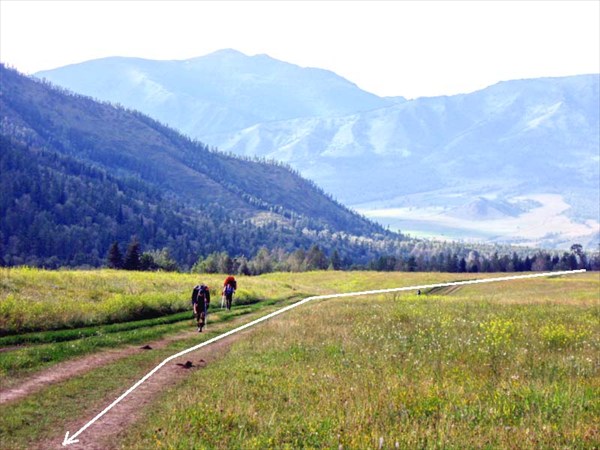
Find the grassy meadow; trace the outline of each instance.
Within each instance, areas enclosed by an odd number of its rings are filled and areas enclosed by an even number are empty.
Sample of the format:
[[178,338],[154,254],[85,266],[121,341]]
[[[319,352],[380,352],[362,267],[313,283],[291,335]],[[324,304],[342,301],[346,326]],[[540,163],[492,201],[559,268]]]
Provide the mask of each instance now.
[[283,302],[291,301],[304,294],[291,287],[282,287],[277,281],[262,283],[256,279],[242,279],[234,303],[236,307],[229,312],[220,310],[220,288],[225,275],[209,275],[203,276],[173,273],[143,273],[106,270],[86,271],[49,271],[27,268],[1,268],[0,273],[0,348],[11,351],[0,351],[0,384],[10,386],[21,378],[65,360],[104,349],[145,342],[192,329],[192,318],[190,298],[193,286],[201,282],[211,286],[212,299],[209,322],[224,321]]
[[[509,281],[438,289],[419,295],[404,293],[314,301],[257,326],[217,361],[193,372],[184,382],[170,388],[144,413],[139,422],[119,442],[120,448],[134,449],[401,448],[598,448],[600,441],[600,279],[597,272],[566,276]],[[44,271],[29,269],[3,269],[0,284],[0,346],[18,346],[0,354],[0,380],[10,385],[15,379],[86,352],[138,342],[191,329],[189,297],[192,287],[201,281],[215,289],[213,302],[217,307],[220,299],[215,293],[225,276],[103,271]],[[31,441],[65,424],[68,416],[83,413],[84,405],[98,409],[164,357],[198,341],[198,334],[185,341],[172,344],[156,355],[138,354],[139,367],[122,361],[52,387],[22,401],[4,406],[0,426],[3,448],[27,448]],[[497,276],[493,274],[315,272],[298,274],[283,273],[238,278],[240,303],[229,313],[214,309],[211,332],[200,337],[205,339],[308,295],[368,290]],[[42,415],[58,405],[70,414]],[[88,378],[102,379],[90,390]]]
[[[105,270],[91,271],[47,271],[24,268],[12,269],[2,268],[0,272],[0,336],[25,332],[55,330],[125,322],[164,316],[191,309],[190,300],[191,291],[194,285],[203,282],[210,286],[216,304],[220,300],[219,287],[223,277],[211,276],[200,277],[196,275],[169,273],[152,273]],[[258,301],[257,293],[250,286],[240,289],[237,296],[238,305]]]
[[[192,287],[199,283],[205,283],[211,288],[212,308],[217,308],[220,301],[220,288],[225,275],[204,275],[160,272],[134,272],[107,270],[79,271],[50,271],[28,268],[0,268],[0,337],[31,332],[79,328],[100,325],[126,322],[166,316],[191,309],[190,298]],[[235,301],[237,305],[253,304],[261,300],[291,298],[322,294],[395,287],[400,283],[424,284],[439,282],[440,274],[427,273],[410,275],[367,272],[309,272],[300,274],[278,273],[255,277],[237,277],[240,282]],[[468,279],[470,274],[454,274],[445,276],[444,280]]]
[[[146,420],[124,439],[123,448],[199,449],[204,448],[336,448],[358,449],[369,448],[598,448],[600,408],[600,322],[598,273],[550,279],[539,279],[460,287],[449,295],[421,296],[402,294],[331,300],[303,306],[260,327],[219,362],[193,374],[184,385],[166,394],[149,413]],[[405,281],[416,284],[410,275]]]

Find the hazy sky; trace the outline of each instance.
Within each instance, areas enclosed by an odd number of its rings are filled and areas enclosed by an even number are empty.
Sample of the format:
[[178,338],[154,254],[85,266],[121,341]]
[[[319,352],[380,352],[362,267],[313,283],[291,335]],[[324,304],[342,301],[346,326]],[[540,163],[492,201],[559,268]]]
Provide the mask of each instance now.
[[265,53],[275,58],[298,65],[329,69],[357,84],[361,88],[379,95],[402,95],[409,98],[470,92],[503,80],[600,72],[600,1],[406,1],[180,1],[34,1],[0,0],[0,60],[26,73],[107,56],[133,56],[154,59],[185,59],[204,55],[223,48],[233,48],[250,55]]

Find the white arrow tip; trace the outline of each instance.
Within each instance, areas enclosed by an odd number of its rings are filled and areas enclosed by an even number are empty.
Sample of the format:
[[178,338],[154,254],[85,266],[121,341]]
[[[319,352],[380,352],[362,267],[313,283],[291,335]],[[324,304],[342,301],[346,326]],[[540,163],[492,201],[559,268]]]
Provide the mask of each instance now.
[[79,442],[79,440],[77,439],[69,438],[69,433],[67,430],[65,437],[64,441],[63,441],[62,445],[65,446]]

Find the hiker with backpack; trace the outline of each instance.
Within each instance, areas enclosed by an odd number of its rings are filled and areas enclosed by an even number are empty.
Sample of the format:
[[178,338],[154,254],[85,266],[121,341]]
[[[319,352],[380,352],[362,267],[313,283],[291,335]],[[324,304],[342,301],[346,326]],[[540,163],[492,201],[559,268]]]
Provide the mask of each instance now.
[[237,288],[237,282],[233,276],[228,276],[225,280],[223,285],[222,298],[224,298],[227,310],[231,309],[233,297]]
[[194,287],[191,300],[193,306],[194,316],[197,322],[198,332],[202,332],[202,328],[206,325],[206,316],[207,312],[210,302],[210,292],[208,286],[202,284]]

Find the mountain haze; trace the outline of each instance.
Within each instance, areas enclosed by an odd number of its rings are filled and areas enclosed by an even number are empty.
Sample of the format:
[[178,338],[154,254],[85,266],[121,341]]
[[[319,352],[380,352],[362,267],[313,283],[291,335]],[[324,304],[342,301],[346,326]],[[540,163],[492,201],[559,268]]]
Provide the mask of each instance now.
[[288,251],[317,243],[326,249],[339,248],[352,254],[352,247],[365,258],[386,236],[390,243],[399,238],[334,201],[319,188],[283,165],[236,158],[209,150],[205,144],[193,141],[139,113],[65,92],[0,66],[0,133],[2,148],[2,249],[12,264],[39,260],[46,255],[60,254],[64,264],[100,264],[112,240],[126,241],[135,233],[154,248],[169,247],[183,265],[191,265],[199,255],[228,249],[232,254],[254,255],[261,246],[284,248]]
[[341,115],[380,107],[393,103],[361,90],[355,85],[329,71],[312,68],[305,68],[273,59],[266,55],[247,56],[234,50],[222,50],[205,56],[182,61],[155,61],[136,58],[112,57],[72,65],[56,70],[37,72],[37,76],[82,94],[117,103],[143,112],[166,124],[173,126],[192,137],[241,129],[259,123],[301,117],[324,117]]
[[[376,110],[333,118],[311,118],[260,124],[231,135],[215,137],[212,141],[221,148],[240,154],[252,154],[284,160],[319,182],[345,202],[366,202],[391,200],[396,195],[426,192],[458,185],[470,186],[489,185],[488,191],[496,190],[519,194],[588,190],[592,193],[597,190],[599,141],[598,136],[599,113],[598,76],[591,75],[554,79],[521,80],[502,83],[475,93],[448,97],[424,98]],[[341,168],[349,180],[357,180],[361,173],[369,179],[370,189],[334,176]],[[597,217],[597,208],[579,207],[573,214],[585,219]]]
[[360,90],[350,82],[327,71],[302,68],[261,55],[251,57],[229,50],[186,61],[150,61],[127,58],[114,58],[92,61],[36,74],[72,90],[135,107],[219,149],[246,156],[258,156],[285,162],[332,194],[336,199],[389,226],[416,234],[560,247],[579,241],[588,247],[596,247],[600,232],[600,154],[599,74],[505,81],[473,93],[408,100],[401,97],[380,98]]

